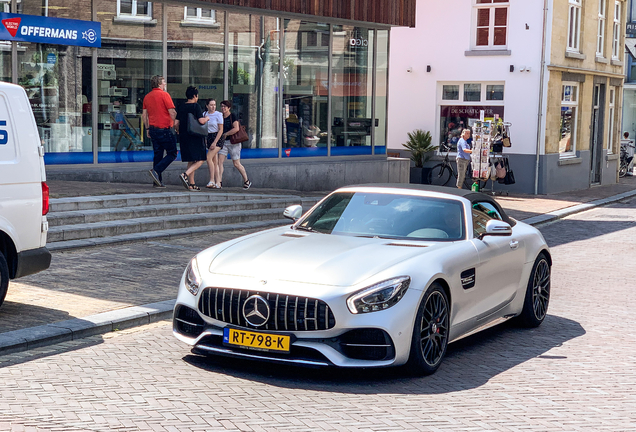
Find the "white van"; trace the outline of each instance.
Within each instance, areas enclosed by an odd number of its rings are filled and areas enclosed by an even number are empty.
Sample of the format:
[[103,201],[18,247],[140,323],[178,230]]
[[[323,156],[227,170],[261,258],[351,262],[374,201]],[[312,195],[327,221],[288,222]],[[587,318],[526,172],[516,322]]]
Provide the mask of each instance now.
[[45,182],[44,149],[41,144],[35,120],[26,92],[22,87],[7,83],[0,83],[0,306],[4,300],[10,280],[48,269],[52,257],[46,246],[48,224],[46,216],[49,205],[49,189]]

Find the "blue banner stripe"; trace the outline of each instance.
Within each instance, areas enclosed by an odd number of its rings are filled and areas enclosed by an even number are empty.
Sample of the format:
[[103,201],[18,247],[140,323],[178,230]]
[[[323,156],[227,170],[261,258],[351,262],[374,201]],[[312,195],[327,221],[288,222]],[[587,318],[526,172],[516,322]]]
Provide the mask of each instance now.
[[0,40],[77,46],[96,47],[101,47],[101,23],[99,22],[47,17],[41,16],[21,14],[0,13],[0,20],[2,24],[0,28]]

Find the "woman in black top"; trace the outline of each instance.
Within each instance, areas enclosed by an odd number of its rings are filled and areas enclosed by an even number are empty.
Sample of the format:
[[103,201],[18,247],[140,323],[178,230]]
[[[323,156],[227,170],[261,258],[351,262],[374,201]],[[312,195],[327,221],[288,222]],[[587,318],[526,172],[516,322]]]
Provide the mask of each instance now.
[[191,112],[201,125],[207,123],[207,118],[203,116],[203,112],[198,103],[198,91],[194,86],[189,86],[186,90],[186,94],[187,102],[177,108],[177,113],[174,125],[180,138],[181,158],[183,162],[187,162],[187,170],[179,176],[185,188],[192,191],[200,191],[200,188],[195,184],[194,175],[195,171],[201,166],[206,159],[206,149],[204,137],[188,133],[188,114]]

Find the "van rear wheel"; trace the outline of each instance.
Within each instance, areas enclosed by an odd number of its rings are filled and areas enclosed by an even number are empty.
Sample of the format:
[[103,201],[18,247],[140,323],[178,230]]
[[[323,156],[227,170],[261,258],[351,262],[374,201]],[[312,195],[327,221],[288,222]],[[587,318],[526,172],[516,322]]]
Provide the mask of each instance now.
[[1,306],[5,298],[8,289],[9,279],[9,272],[7,263],[6,259],[0,251],[0,306]]

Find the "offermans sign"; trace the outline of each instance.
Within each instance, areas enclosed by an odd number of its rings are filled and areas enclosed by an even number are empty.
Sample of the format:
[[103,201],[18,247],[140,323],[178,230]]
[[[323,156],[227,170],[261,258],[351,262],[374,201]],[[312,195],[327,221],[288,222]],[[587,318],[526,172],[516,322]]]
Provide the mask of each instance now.
[[0,13],[0,20],[2,24],[0,28],[0,40],[66,45],[92,47],[101,47],[101,23],[96,22],[20,14]]

